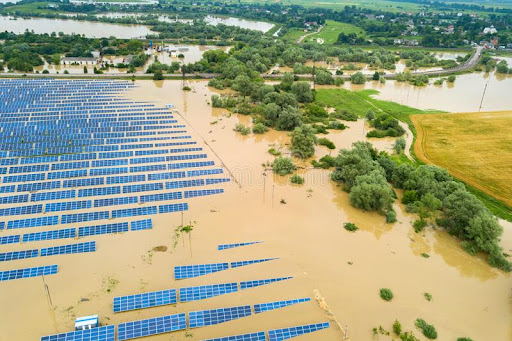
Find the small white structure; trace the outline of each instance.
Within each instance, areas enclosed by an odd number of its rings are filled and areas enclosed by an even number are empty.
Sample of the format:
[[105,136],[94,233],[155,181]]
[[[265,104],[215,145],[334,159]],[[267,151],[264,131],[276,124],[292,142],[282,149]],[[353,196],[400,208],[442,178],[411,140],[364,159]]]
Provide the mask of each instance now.
[[174,105],[172,104],[166,104],[166,108],[170,109],[174,109]]
[[86,316],[77,318],[75,322],[75,330],[86,330],[98,327],[99,326],[98,319],[98,315],[93,315],[89,316]]
[[494,34],[498,32],[497,29],[496,30],[492,24],[491,27],[485,27],[483,31],[484,34]]

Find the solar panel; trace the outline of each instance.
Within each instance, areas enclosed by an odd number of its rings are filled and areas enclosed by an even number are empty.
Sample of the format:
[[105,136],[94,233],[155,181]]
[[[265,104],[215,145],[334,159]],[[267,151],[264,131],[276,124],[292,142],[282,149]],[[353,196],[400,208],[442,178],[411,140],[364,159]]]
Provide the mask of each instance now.
[[218,250],[224,250],[238,247],[250,245],[260,243],[263,241],[254,241],[252,242],[247,242],[228,244],[224,244],[218,245]]
[[181,288],[180,287],[179,292],[180,302],[186,302],[200,300],[221,295],[239,291],[238,290],[238,287],[236,282],[232,283],[228,283],[209,285],[191,287]]
[[196,277],[220,271],[227,270],[229,266],[228,263],[215,263],[213,264],[202,264],[198,265],[178,266],[174,266],[174,275],[176,280],[189,278]]
[[254,305],[254,309],[256,314],[264,312],[271,310],[277,309],[288,306],[300,303],[302,303],[310,301],[310,298],[301,298],[299,299],[295,299],[289,300],[264,303]]
[[58,334],[47,336],[42,337],[40,341],[115,341],[115,325],[110,325],[84,330],[76,330],[71,332]]
[[79,237],[114,233],[120,233],[128,231],[128,225],[127,221],[122,223],[106,224],[100,225],[81,227],[78,229],[78,233]]
[[202,341],[266,341],[266,337],[265,332],[261,331],[259,332],[230,336],[204,340]]
[[156,215],[157,213],[157,207],[155,206],[150,206],[146,207],[141,207],[126,209],[113,210],[111,213],[112,213],[112,218],[127,217],[135,216],[148,215]]
[[133,204],[138,202],[138,198],[135,196],[131,197],[120,197],[104,199],[98,199],[94,200],[94,207],[100,207],[109,206],[122,205]]
[[265,259],[251,260],[245,261],[231,262],[231,268],[234,268],[249,265],[264,262],[274,260],[278,258],[267,258]]
[[67,229],[55,230],[49,231],[30,233],[23,235],[23,242],[50,240],[69,238],[76,238],[76,228],[69,228]]
[[169,289],[165,290],[145,293],[127,296],[115,297],[113,303],[113,309],[114,313],[142,309],[152,307],[174,304],[177,303],[177,294],[176,289]]
[[324,322],[326,323],[321,323],[305,325],[298,326],[286,328],[281,329],[269,330],[268,335],[269,333],[269,341],[279,341],[299,336],[305,334],[328,328],[330,326],[329,322]]
[[92,252],[96,251],[96,241],[88,242],[66,245],[54,247],[44,248],[41,249],[41,257],[46,256],[56,255],[63,254],[70,254],[81,253]]
[[136,221],[132,221],[131,224],[131,229],[132,231],[141,230],[152,229],[153,225],[152,224],[152,220],[150,219],[145,219],[147,220]]
[[184,211],[188,210],[188,204],[186,203],[181,203],[177,204],[159,205],[159,214],[176,212]]
[[189,329],[217,324],[248,316],[252,314],[250,305],[234,307],[199,311],[189,312]]
[[8,222],[7,229],[12,229],[25,228],[45,226],[50,226],[57,225],[59,217],[57,216],[47,216],[45,217],[33,218],[17,220],[13,220]]
[[241,291],[242,290],[243,290],[255,287],[272,283],[289,279],[294,278],[292,277],[282,277],[278,278],[274,278],[259,280],[248,281],[244,281],[240,282]]
[[37,276],[46,275],[56,274],[58,271],[58,265],[51,265],[49,266],[45,266],[29,268],[14,270],[0,271],[0,281],[14,280],[16,279],[33,277]]
[[184,196],[186,198],[190,198],[202,196],[218,194],[222,193],[225,191],[222,189],[207,189],[205,190],[199,190],[185,191]]
[[20,240],[20,235],[12,235],[10,236],[6,236],[0,237],[0,245],[18,243]]
[[32,202],[37,201],[56,200],[63,199],[75,198],[75,190],[67,190],[63,191],[45,192],[31,194],[31,200]]
[[55,212],[71,210],[86,209],[87,209],[91,208],[92,204],[90,200],[85,200],[87,201],[76,201],[68,202],[50,203],[46,204],[45,208],[45,212]]
[[14,251],[10,252],[0,253],[0,262],[7,261],[16,260],[20,259],[33,258],[38,256],[38,251],[39,250],[36,249],[32,250]]
[[120,341],[165,333],[186,329],[186,316],[184,312],[180,314],[170,315],[142,320],[118,324],[118,340]]
[[156,201],[160,201],[175,200],[182,199],[182,193],[180,192],[167,192],[165,193],[154,194],[148,195],[144,195],[140,196],[140,203],[144,203]]
[[108,219],[109,217],[109,213],[108,211],[104,211],[102,212],[98,212],[82,213],[74,214],[62,215],[61,220],[61,224],[66,224],[70,223],[83,222],[97,220]]

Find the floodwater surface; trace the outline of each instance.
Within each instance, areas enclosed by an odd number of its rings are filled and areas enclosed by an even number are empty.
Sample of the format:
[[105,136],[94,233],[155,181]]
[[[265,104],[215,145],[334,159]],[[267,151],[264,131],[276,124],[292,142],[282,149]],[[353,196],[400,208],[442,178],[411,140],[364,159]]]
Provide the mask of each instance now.
[[[290,185],[288,177],[275,176],[264,164],[274,159],[267,151],[271,146],[288,155],[289,137],[286,132],[271,131],[265,134],[242,136],[232,130],[236,122],[251,125],[250,117],[230,114],[225,110],[212,108],[209,104],[212,93],[205,81],[188,81],[192,91],[183,92],[181,81],[136,81],[137,87],[125,95],[131,99],[176,105],[178,122],[188,124],[188,132],[232,179],[223,194],[191,199],[186,213],[155,216],[153,230],[95,237],[99,249],[93,254],[53,256],[60,266],[59,274],[45,277],[51,296],[51,306],[40,278],[3,282],[0,294],[0,329],[5,340],[33,340],[43,335],[72,330],[76,316],[99,314],[103,323],[113,324],[181,312],[227,307],[305,297],[311,297],[313,301],[213,326],[190,330],[190,340],[197,340],[326,321],[336,319],[329,329],[304,336],[304,340],[332,341],[343,339],[340,327],[347,328],[351,340],[371,340],[374,326],[390,330],[395,319],[399,319],[405,330],[413,330],[417,337],[421,335],[414,327],[414,320],[421,317],[436,327],[440,340],[452,340],[465,336],[478,340],[512,340],[511,276],[488,266],[483,258],[471,256],[462,250],[457,240],[444,232],[428,228],[420,234],[415,234],[410,224],[416,217],[405,212],[401,205],[395,204],[398,222],[386,225],[384,216],[352,208],[346,193],[329,180],[329,171],[312,168],[298,159],[299,171],[305,178],[305,185]],[[116,314],[112,313],[112,297],[173,288],[287,276],[294,279],[200,301]],[[172,280],[172,266],[265,258],[278,256],[277,260],[181,281]],[[348,148],[353,141],[364,140],[364,122],[351,122],[346,130],[328,134],[338,148]],[[217,244],[262,240],[260,244],[223,251],[216,251]],[[45,260],[35,258],[10,262],[9,269],[42,264]],[[502,243],[505,250],[512,250],[512,224],[504,223],[505,231]],[[185,331],[147,338],[147,340],[185,340]],[[175,235],[174,229],[184,221],[195,226],[188,236]],[[391,288],[395,296],[390,303],[379,298],[379,288]],[[352,233],[343,229],[343,223],[350,221],[359,226],[359,231]],[[393,140],[378,140],[378,149],[389,149]],[[316,147],[316,157],[330,153],[325,147]],[[328,308],[317,303],[315,295],[324,298]],[[167,245],[167,252],[155,252],[153,248]],[[432,302],[425,300],[424,292],[432,294]],[[40,243],[52,247],[57,240]],[[421,257],[421,253],[428,253],[430,258]]]
[[205,17],[205,22],[212,25],[216,25],[220,23],[225,25],[232,26],[236,26],[242,28],[260,31],[264,33],[270,30],[274,25],[274,24],[266,22],[250,20],[233,17],[226,17],[210,16],[210,15]]

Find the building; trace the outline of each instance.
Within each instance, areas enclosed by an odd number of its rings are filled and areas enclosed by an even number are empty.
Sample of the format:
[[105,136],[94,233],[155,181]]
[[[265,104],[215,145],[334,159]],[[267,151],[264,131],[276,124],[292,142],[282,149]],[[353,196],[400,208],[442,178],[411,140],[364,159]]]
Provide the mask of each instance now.
[[483,31],[483,34],[494,34],[498,32],[494,27],[492,24],[490,27],[485,27]]
[[97,57],[65,57],[61,59],[61,63],[64,65],[78,64],[91,65],[98,64],[101,58]]

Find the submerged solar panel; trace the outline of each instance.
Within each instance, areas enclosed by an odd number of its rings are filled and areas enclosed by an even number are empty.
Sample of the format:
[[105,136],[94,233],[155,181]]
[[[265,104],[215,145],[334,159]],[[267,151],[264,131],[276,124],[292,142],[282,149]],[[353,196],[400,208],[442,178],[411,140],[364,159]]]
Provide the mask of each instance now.
[[185,191],[184,196],[186,198],[190,198],[202,196],[211,195],[222,193],[225,191],[222,189],[207,189],[205,190],[199,190]]
[[221,295],[239,291],[238,290],[238,287],[236,282],[230,283],[217,284],[200,286],[181,288],[180,287],[179,292],[180,302],[186,302],[200,300]]
[[245,261],[231,262],[231,267],[234,268],[248,265],[253,264],[269,261],[277,259],[278,258],[267,258],[265,259],[251,260]]
[[194,328],[218,324],[232,320],[248,316],[252,314],[250,305],[234,307],[199,311],[189,312],[189,328]]
[[115,341],[115,325],[111,325],[82,330],[77,330],[70,332],[41,337],[41,341]]
[[266,337],[265,332],[261,331],[257,332],[231,336],[230,336],[204,340],[202,341],[266,341]]
[[140,204],[144,203],[156,201],[162,201],[175,200],[182,199],[182,193],[180,192],[167,192],[165,193],[154,194],[148,195],[144,195],[140,196]]
[[20,259],[33,258],[38,256],[38,251],[39,250],[36,249],[32,250],[14,251],[10,252],[0,253],[0,262],[7,261],[16,260]]
[[256,314],[264,312],[271,310],[277,309],[288,306],[300,303],[302,303],[310,301],[310,298],[301,298],[299,299],[295,299],[289,300],[264,303],[254,305],[254,309]]
[[218,245],[218,250],[224,250],[238,247],[250,245],[260,243],[263,241],[254,241],[252,242],[247,242],[228,244],[224,244]]
[[23,242],[50,240],[70,238],[76,238],[76,228],[69,228],[67,229],[55,230],[49,231],[30,233],[23,235]]
[[156,215],[157,213],[157,207],[155,206],[149,206],[147,207],[141,207],[126,209],[114,210],[110,213],[112,213],[112,218],[127,217],[145,215]]
[[294,277],[281,277],[279,278],[274,278],[259,280],[248,281],[244,281],[240,282],[241,291],[242,290],[243,290],[251,288],[268,284],[293,278]]
[[324,329],[329,328],[329,322],[325,322],[323,323],[312,324],[306,325],[296,326],[287,328],[271,330],[268,331],[269,337],[269,341],[279,341],[295,337],[313,332]]
[[58,271],[58,265],[48,265],[50,266],[45,266],[29,268],[14,270],[0,271],[0,281],[14,280],[16,279],[33,277],[37,276],[46,275],[56,274]]
[[127,296],[115,297],[113,303],[113,309],[114,313],[142,309],[152,307],[174,304],[177,303],[177,294],[176,289],[169,289],[165,290],[145,293]]
[[174,271],[175,279],[183,279],[201,276],[204,275],[220,271],[227,270],[229,266],[228,263],[215,263],[213,264],[206,264],[183,266],[175,266]]
[[81,253],[92,252],[96,251],[96,241],[88,242],[66,245],[54,247],[44,248],[41,249],[41,257],[46,256],[56,255],[63,254],[70,254]]
[[131,230],[134,231],[141,230],[152,229],[153,225],[152,224],[152,220],[150,219],[146,219],[144,220],[136,221],[132,221],[131,224]]
[[78,229],[78,233],[79,237],[89,236],[94,235],[117,233],[128,232],[128,222],[122,222],[124,223],[119,223],[107,224],[91,226],[81,227]]
[[185,313],[179,313],[181,314],[170,315],[159,317],[136,321],[118,324],[118,340],[121,341],[165,333],[186,329],[186,317]]

